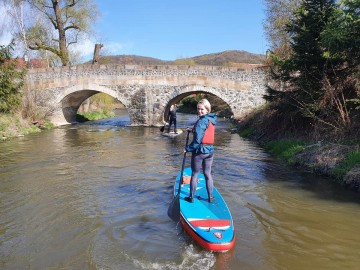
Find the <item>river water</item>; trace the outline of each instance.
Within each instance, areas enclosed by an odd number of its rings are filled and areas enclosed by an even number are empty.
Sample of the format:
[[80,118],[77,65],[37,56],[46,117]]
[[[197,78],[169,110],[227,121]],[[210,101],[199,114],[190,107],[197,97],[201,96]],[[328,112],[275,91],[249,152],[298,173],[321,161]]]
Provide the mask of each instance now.
[[[214,182],[230,208],[235,223],[237,239],[235,248],[226,253],[213,253],[196,246],[179,225],[167,216],[167,208],[172,199],[172,191],[174,179],[181,167],[186,133],[172,139],[161,136],[159,128],[139,127],[128,127],[129,121],[127,114],[121,114],[115,118],[78,125],[70,125],[0,143],[0,269],[227,269],[267,269],[358,269],[360,264],[360,200],[358,195],[331,184],[325,179],[291,169],[271,157],[255,144],[231,133],[229,122],[221,121],[217,128],[216,153],[213,168]],[[179,126],[186,127],[195,121],[194,115],[179,114]]]

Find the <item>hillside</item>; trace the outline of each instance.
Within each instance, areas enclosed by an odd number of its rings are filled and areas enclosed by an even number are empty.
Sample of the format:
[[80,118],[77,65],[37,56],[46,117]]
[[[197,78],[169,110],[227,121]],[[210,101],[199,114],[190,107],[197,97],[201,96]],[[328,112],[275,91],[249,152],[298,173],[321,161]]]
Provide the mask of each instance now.
[[263,55],[250,53],[245,51],[231,50],[218,53],[208,54],[200,56],[189,58],[193,60],[197,65],[205,65],[226,66],[236,66],[236,64],[244,63],[251,64],[263,64],[265,60],[265,56]]
[[132,65],[164,65],[169,64],[169,62],[154,58],[141,56],[131,55],[119,55],[115,56],[100,56],[99,60],[99,64],[114,64],[125,65],[123,64]]
[[224,52],[209,54],[187,58],[178,59],[174,61],[167,61],[159,59],[148,57],[132,55],[101,56],[100,56],[99,60],[99,64],[127,64],[150,65],[175,65],[179,64],[194,65],[202,65],[225,66],[231,66],[242,67],[247,64],[263,64],[266,56],[259,54],[255,54],[244,51],[234,50],[224,51]]

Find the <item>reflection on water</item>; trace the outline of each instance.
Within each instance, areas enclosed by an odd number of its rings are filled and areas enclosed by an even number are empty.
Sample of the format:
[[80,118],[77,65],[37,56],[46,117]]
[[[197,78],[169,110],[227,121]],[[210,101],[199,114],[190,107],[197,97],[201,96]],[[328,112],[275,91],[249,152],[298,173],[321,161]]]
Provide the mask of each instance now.
[[[229,131],[229,123],[221,121],[217,129],[216,152],[213,170],[215,184],[226,200],[235,221],[237,240],[235,248],[228,253],[216,254],[204,250],[192,242],[180,226],[167,217],[167,207],[171,200],[173,182],[181,165],[185,136],[181,135],[173,139],[161,136],[159,128],[129,127],[128,115],[120,115],[111,119],[64,127],[0,143],[0,269],[213,269],[357,269],[359,263],[360,237],[357,231],[360,225],[360,202],[357,195],[332,185],[324,179],[292,170],[268,156],[262,149]],[[179,115],[179,127],[190,126],[197,119],[192,115]]]

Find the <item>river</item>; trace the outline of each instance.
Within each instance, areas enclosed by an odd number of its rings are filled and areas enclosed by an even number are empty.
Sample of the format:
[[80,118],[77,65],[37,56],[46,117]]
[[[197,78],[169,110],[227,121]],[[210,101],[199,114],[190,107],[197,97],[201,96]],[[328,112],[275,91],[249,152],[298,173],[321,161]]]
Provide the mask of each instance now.
[[[185,137],[185,133],[173,139],[162,136],[158,128],[128,126],[129,120],[127,114],[121,114],[114,118],[82,124],[65,126],[36,134],[0,142],[0,269],[203,269],[233,270],[326,269],[358,269],[360,264],[360,202],[359,195],[332,184],[326,179],[293,169],[274,159],[261,148],[231,132],[229,123],[222,119],[217,127],[216,152],[213,168],[214,183],[228,204],[235,223],[237,239],[234,249],[226,253],[213,253],[203,249],[194,243],[178,224],[167,217],[167,208],[172,199],[172,191],[174,179],[181,167]],[[196,120],[194,115],[179,114],[178,124],[181,128],[190,125]]]

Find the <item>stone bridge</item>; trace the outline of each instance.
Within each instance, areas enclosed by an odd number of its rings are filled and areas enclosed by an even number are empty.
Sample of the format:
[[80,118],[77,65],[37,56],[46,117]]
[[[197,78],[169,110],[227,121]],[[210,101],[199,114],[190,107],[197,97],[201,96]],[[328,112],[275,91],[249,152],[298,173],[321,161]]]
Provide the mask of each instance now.
[[171,104],[177,103],[185,97],[196,93],[208,93],[218,97],[228,104],[232,111],[234,117],[240,117],[256,107],[264,103],[265,85],[266,78],[264,68],[243,69],[232,67],[198,66],[184,66],[162,65],[151,66],[129,65],[80,65],[80,66],[39,69],[32,69],[28,71],[26,84],[31,93],[35,93],[35,103],[44,110],[49,119],[56,125],[61,125],[76,122],[76,113],[82,102],[91,96],[98,93],[105,93],[119,100],[126,108],[129,114],[132,125],[157,126],[162,124]]

